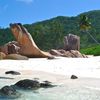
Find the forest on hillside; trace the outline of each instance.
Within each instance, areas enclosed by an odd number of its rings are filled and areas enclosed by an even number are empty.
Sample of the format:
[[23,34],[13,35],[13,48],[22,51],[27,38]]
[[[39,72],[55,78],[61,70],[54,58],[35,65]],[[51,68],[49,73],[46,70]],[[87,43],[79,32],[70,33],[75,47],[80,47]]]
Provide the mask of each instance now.
[[[81,48],[85,48],[95,45],[95,43],[87,33],[85,32],[80,31],[79,26],[79,20],[80,16],[85,14],[86,15],[87,15],[90,20],[92,24],[92,28],[88,31],[95,37],[96,41],[97,39],[100,43],[100,10],[94,10],[96,11],[92,11],[86,12],[74,17],[70,17],[60,16],[47,20],[39,22],[38,22],[31,24],[26,24],[24,25],[31,34],[34,40],[39,47],[40,49],[44,50],[48,50],[52,48],[56,49],[61,48],[63,48],[63,42],[64,36],[65,36],[70,33],[80,36],[81,42]],[[2,45],[10,41],[15,40],[15,39],[12,34],[11,30],[8,28],[0,28],[0,45]]]

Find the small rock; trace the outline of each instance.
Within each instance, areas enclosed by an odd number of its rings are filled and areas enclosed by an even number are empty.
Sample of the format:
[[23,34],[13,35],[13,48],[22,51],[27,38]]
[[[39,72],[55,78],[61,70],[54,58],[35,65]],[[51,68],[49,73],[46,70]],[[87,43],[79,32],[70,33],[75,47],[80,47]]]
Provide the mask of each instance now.
[[4,73],[6,74],[10,74],[15,75],[19,75],[22,74],[16,71],[8,71],[6,72]]
[[51,56],[47,58],[47,59],[51,60],[56,58],[53,56]]
[[78,77],[74,75],[73,76],[72,74],[71,79],[77,79]]

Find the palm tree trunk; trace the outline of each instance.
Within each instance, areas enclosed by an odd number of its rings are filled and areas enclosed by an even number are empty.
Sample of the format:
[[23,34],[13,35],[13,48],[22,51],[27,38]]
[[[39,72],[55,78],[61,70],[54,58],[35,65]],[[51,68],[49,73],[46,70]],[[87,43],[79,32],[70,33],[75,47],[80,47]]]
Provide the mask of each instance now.
[[100,43],[89,33],[91,32],[86,31],[91,38],[95,41],[95,43],[100,45]]

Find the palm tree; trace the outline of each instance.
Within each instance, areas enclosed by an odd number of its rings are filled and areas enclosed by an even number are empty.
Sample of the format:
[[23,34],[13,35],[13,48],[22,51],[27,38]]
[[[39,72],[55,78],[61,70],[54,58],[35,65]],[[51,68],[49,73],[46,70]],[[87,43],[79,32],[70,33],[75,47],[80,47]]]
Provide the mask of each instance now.
[[86,15],[82,15],[80,18],[79,26],[81,31],[86,31],[84,32],[88,33],[89,36],[98,44],[100,44],[90,33],[89,30],[91,27],[91,22],[90,22],[88,17]]

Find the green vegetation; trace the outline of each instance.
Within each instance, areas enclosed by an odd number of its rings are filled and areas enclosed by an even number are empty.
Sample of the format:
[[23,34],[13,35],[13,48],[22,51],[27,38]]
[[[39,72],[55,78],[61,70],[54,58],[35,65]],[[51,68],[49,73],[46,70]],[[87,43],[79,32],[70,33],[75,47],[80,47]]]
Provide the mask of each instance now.
[[[81,48],[86,48],[90,47],[94,45],[96,45],[96,44],[92,38],[84,31],[85,32],[81,31],[80,32],[79,22],[78,24],[80,17],[80,16],[84,15],[88,16],[89,20],[90,19],[92,27],[89,31],[90,34],[99,42],[100,42],[100,10],[94,10],[96,11],[91,11],[84,13],[81,14],[77,16],[73,17],[69,17],[59,16],[55,18],[49,19],[51,20],[46,20],[44,21],[31,24],[28,24],[24,25],[28,30],[31,34],[34,40],[39,47],[40,49],[45,50],[50,50],[52,48],[58,49],[59,48],[63,48],[63,40],[64,36],[65,36],[70,33],[75,34],[79,36],[80,36],[81,40]],[[14,39],[14,38],[9,28],[3,29],[1,27],[0,32],[0,45],[2,45],[8,42],[9,41],[15,40]]]
[[14,36],[13,35],[12,33],[11,35],[11,30],[8,28],[5,29],[1,28],[0,29],[0,45],[3,45],[8,42],[11,41],[15,40]]
[[100,46],[98,45],[84,49],[80,49],[82,50],[80,52],[88,55],[92,55],[96,56],[100,55]]

